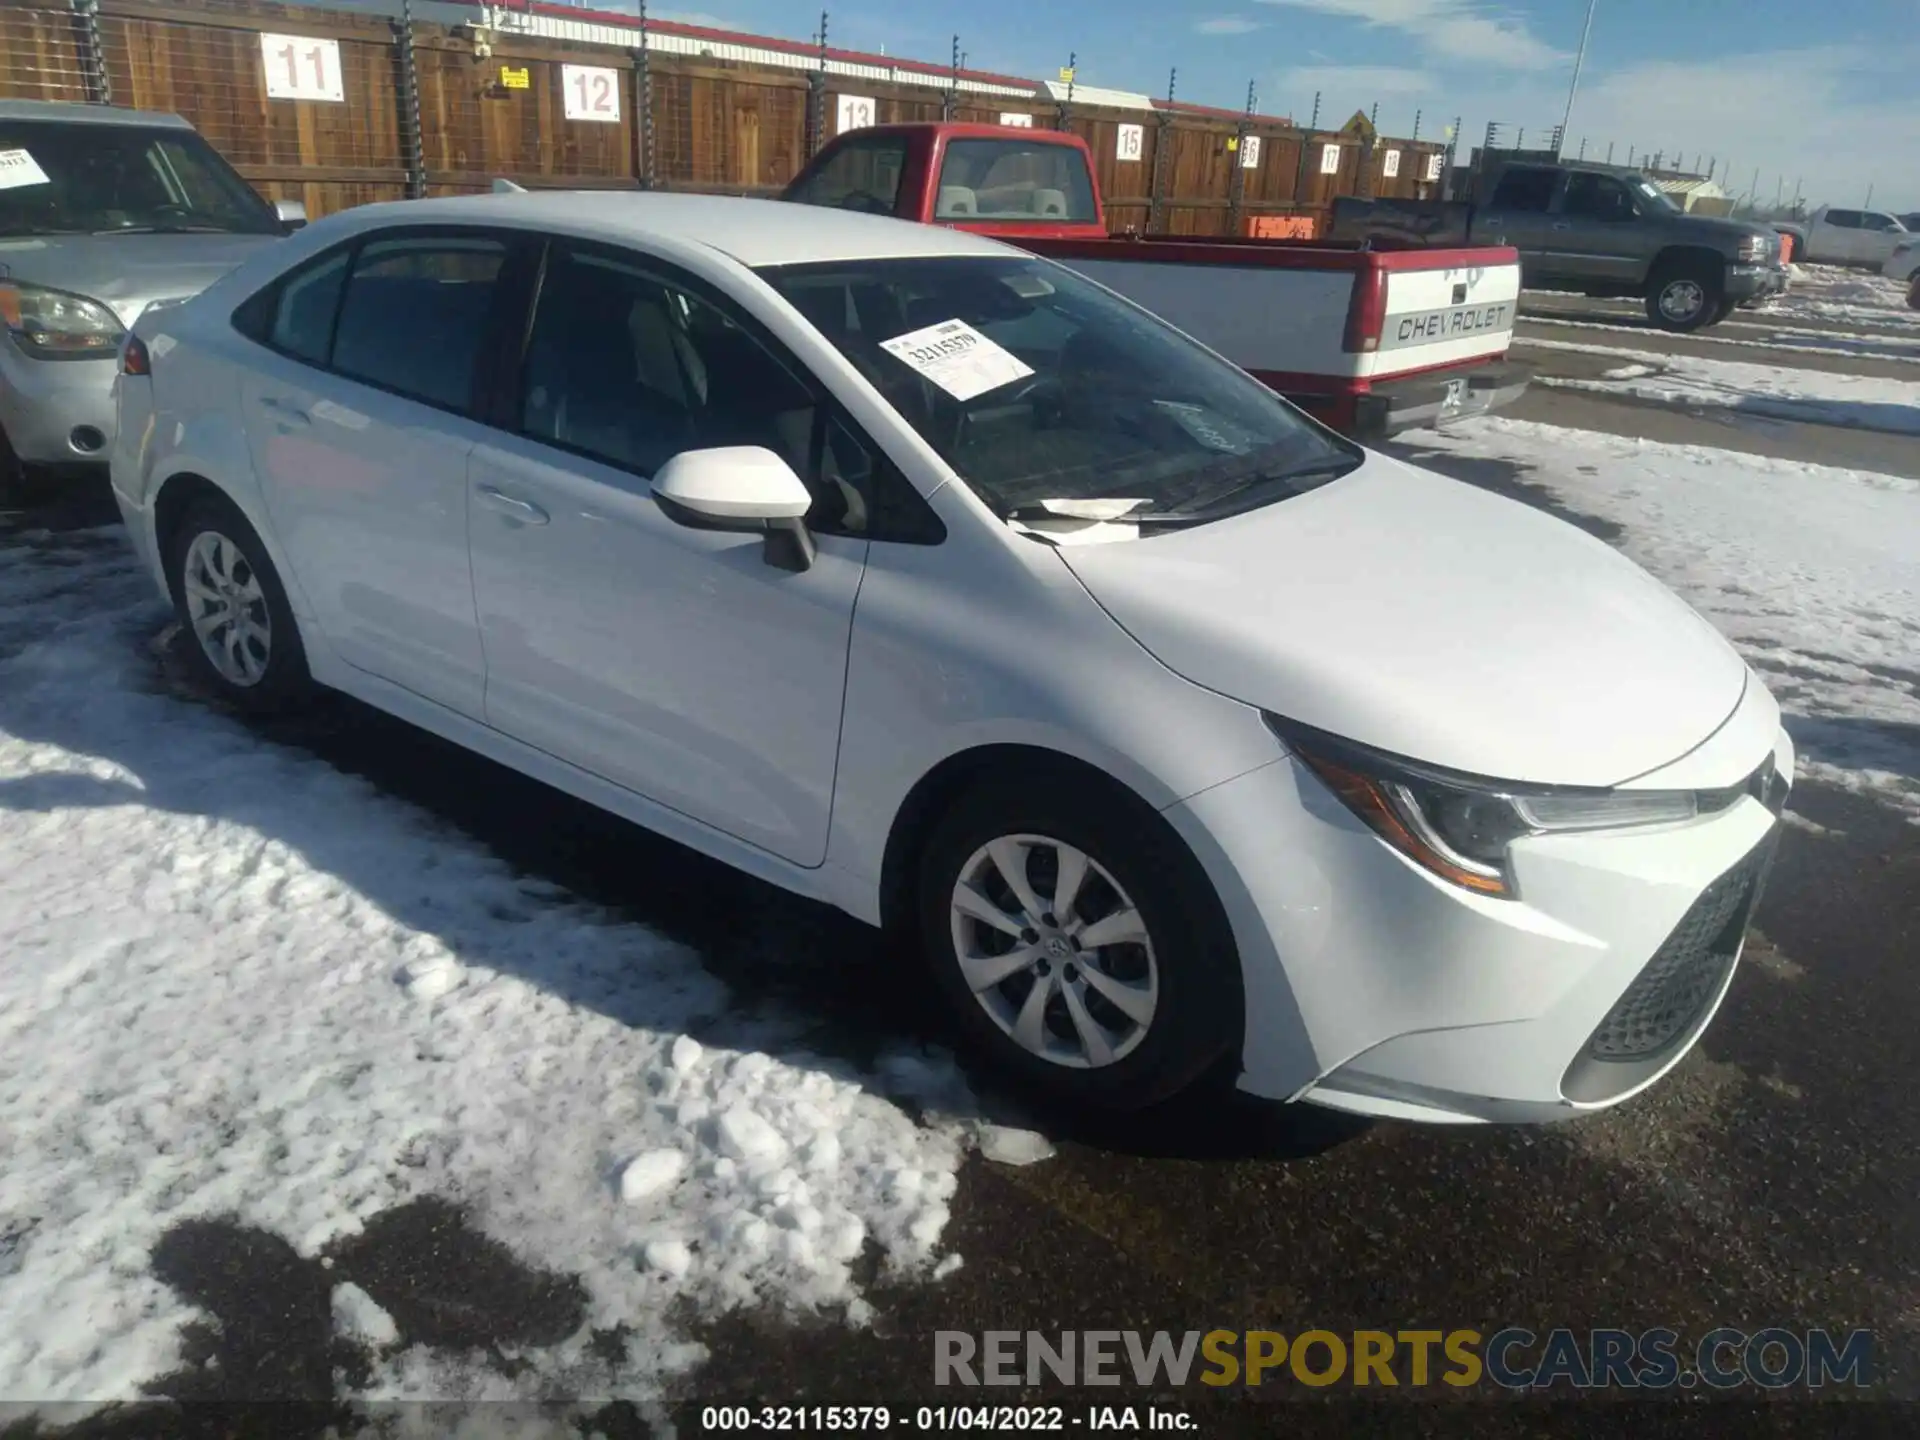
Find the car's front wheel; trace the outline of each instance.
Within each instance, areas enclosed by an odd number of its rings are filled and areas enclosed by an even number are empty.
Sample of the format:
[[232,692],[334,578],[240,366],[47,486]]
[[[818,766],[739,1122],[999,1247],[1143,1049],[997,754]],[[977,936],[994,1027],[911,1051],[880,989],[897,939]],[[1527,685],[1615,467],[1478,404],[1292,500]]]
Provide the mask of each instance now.
[[1910,281],[1907,297],[1907,303],[1911,309],[1920,310],[1920,271],[1916,271]]
[[228,702],[256,714],[281,710],[304,695],[310,683],[305,655],[284,589],[260,538],[236,506],[224,500],[207,497],[194,502],[169,535],[168,577],[188,661],[198,679]]
[[920,883],[920,932],[937,981],[974,1048],[1017,1084],[1050,1099],[1111,1111],[1141,1109],[1182,1091],[1223,1058],[1240,1040],[1242,1010],[1239,963],[1226,918],[1202,869],[1173,829],[1149,807],[1094,781],[1038,772],[970,789],[939,824],[924,854]]
[[1680,333],[1691,332],[1716,322],[1723,295],[1723,281],[1717,269],[1707,262],[1680,261],[1663,266],[1653,277],[1647,297],[1648,318],[1661,329]]

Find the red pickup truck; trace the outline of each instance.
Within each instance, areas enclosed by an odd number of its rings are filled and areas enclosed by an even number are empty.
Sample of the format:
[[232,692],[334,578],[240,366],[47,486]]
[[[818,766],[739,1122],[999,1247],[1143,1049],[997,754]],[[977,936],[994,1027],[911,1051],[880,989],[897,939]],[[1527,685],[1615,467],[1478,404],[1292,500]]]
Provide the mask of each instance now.
[[1484,412],[1517,398],[1527,377],[1506,363],[1520,288],[1519,255],[1513,247],[1377,248],[1365,243],[1110,235],[1089,149],[1080,138],[1062,132],[960,123],[916,123],[859,128],[831,141],[782,194],[790,201],[874,212],[988,234],[1071,268],[1161,316],[1338,430],[1364,439]]

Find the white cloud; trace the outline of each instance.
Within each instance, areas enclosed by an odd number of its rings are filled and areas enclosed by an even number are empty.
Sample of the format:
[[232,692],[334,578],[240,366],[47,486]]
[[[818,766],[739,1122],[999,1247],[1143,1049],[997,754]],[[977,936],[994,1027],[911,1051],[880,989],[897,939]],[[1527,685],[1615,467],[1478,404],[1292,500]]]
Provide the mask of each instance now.
[[1192,28],[1199,34],[1213,36],[1229,36],[1249,34],[1262,28],[1262,23],[1238,15],[1211,18],[1197,22]]
[[1362,108],[1380,99],[1431,94],[1439,88],[1437,76],[1414,67],[1318,65],[1291,68],[1278,77],[1279,92],[1289,97],[1296,110],[1302,108],[1300,97],[1319,92],[1324,96],[1323,118],[1337,110],[1344,115],[1349,105]]
[[1541,70],[1560,66],[1571,57],[1534,36],[1523,19],[1499,14],[1477,0],[1260,0],[1261,3],[1363,21],[1371,27],[1399,30],[1416,40],[1436,57],[1465,60],[1517,70]]
[[[1779,180],[1787,198],[1801,177],[1809,207],[1824,202],[1860,206],[1871,183],[1875,205],[1903,209],[1920,206],[1920,188],[1909,158],[1920,151],[1920,113],[1892,87],[1878,100],[1876,77],[1911,74],[1920,57],[1912,46],[1875,47],[1832,45],[1728,55],[1696,62],[1657,60],[1584,75],[1567,139],[1571,154],[1586,137],[1588,159],[1605,159],[1611,141],[1616,164],[1655,151],[1717,159],[1727,188],[1744,194],[1760,169],[1760,195],[1771,202]],[[1406,134],[1416,105],[1424,110],[1422,134],[1437,136],[1456,114],[1464,117],[1460,158],[1482,138],[1489,119],[1545,137],[1565,112],[1567,75],[1502,77],[1472,88],[1461,85],[1454,69],[1428,71],[1424,87],[1407,72],[1361,67],[1306,67],[1283,76],[1282,93],[1299,109],[1301,91],[1323,90],[1322,118],[1382,100],[1381,129],[1388,134]]]

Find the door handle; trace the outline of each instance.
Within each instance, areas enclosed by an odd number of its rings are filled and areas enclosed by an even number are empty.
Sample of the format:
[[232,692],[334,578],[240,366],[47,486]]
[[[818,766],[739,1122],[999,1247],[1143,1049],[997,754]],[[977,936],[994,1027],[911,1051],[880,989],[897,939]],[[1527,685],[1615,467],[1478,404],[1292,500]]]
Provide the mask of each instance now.
[[545,510],[531,502],[507,494],[491,486],[481,485],[476,490],[477,496],[483,504],[499,513],[529,525],[546,525],[550,518]]
[[1568,231],[1572,229],[1571,222],[1554,222],[1551,226],[1552,231]]

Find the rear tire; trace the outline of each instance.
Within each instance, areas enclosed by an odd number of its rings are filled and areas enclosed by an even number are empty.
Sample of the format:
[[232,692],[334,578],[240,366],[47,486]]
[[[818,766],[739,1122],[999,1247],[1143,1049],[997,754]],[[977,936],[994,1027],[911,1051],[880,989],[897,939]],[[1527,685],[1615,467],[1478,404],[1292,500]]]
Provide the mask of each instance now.
[[1724,298],[1724,285],[1719,266],[1700,260],[1684,259],[1663,264],[1651,278],[1645,302],[1649,319],[1657,327],[1675,333],[1689,333],[1710,324]]
[[1911,278],[1907,295],[1907,303],[1910,309],[1920,310],[1920,271],[1916,271],[1915,275]]
[[24,465],[19,459],[4,431],[0,429],[0,511],[24,510],[31,502],[33,497]]
[[312,685],[302,644],[287,597],[262,541],[238,508],[225,499],[209,496],[194,500],[166,540],[167,579],[182,633],[182,647],[195,678],[228,703],[252,714],[280,713],[308,697]]
[[1198,1080],[1241,1043],[1243,1007],[1239,961],[1225,914],[1202,867],[1164,819],[1125,791],[1087,778],[1039,768],[970,788],[936,826],[923,853],[917,890],[921,939],[936,983],[972,1050],[1031,1096],[1089,1111],[1130,1113],[1166,1100]]

